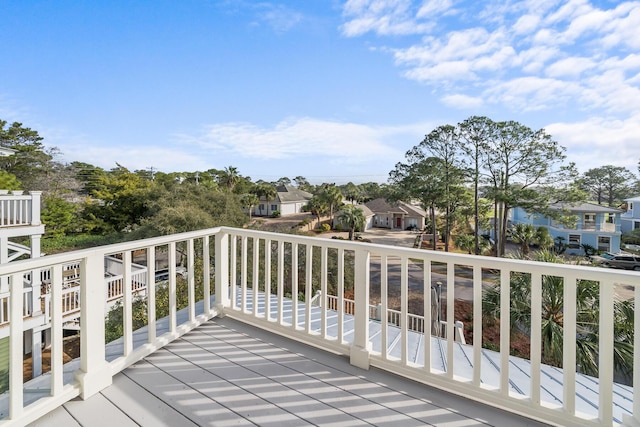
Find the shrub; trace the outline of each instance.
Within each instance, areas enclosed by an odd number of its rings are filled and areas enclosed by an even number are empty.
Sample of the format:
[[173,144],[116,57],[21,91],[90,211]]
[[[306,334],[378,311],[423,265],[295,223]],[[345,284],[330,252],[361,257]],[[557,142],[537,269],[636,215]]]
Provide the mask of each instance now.
[[321,232],[329,232],[331,229],[330,225],[325,223],[326,224],[322,224],[320,228]]
[[270,216],[272,218],[279,218],[281,215],[280,211],[273,211]]

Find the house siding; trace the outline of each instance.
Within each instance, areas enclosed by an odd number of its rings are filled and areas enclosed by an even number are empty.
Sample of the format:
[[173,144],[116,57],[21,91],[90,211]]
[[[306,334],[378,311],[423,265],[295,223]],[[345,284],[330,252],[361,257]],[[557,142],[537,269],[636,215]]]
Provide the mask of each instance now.
[[[550,235],[553,239],[562,238],[566,245],[570,245],[570,235],[580,235],[579,245],[587,244],[603,251],[619,252],[621,243],[621,223],[619,214],[617,210],[613,210],[610,212],[602,212],[603,209],[594,204],[592,209],[589,204],[585,204],[585,210],[571,212],[578,217],[575,229],[566,228],[561,224],[557,223],[547,216],[540,214],[531,214],[518,207],[514,208],[511,215],[513,223],[521,223],[530,224],[536,227],[542,226],[548,229]],[[584,252],[581,246],[568,247],[565,253],[572,254],[583,254]],[[585,223],[585,214],[594,215],[595,223]],[[608,239],[609,243],[606,249],[601,240],[605,240]],[[612,216],[614,223],[609,223],[607,219]]]

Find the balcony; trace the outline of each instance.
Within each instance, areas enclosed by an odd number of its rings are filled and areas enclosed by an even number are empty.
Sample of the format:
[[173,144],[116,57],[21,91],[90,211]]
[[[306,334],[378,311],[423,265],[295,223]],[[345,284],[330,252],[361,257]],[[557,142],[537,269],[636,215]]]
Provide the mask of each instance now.
[[[42,425],[73,413],[76,420],[103,407],[136,420],[166,414],[168,420],[188,418],[192,424],[243,422],[268,425],[345,422],[440,424],[448,420],[457,425],[517,425],[524,420],[501,410],[553,425],[636,425],[640,416],[640,400],[633,397],[633,388],[614,382],[614,299],[638,297],[640,275],[633,272],[442,253],[368,244],[241,230],[222,227],[16,262],[0,266],[0,277],[8,278],[10,293],[5,312],[10,330],[9,391],[0,398],[1,425]],[[37,270],[50,272],[51,290],[42,296],[50,307],[51,372],[25,383],[22,377],[24,334],[30,316],[24,312],[24,275]],[[599,377],[586,376],[576,370],[576,291],[580,279],[599,283]],[[447,310],[439,323],[431,286],[440,285],[445,305],[452,308],[460,298],[473,304],[466,328],[473,328],[474,337],[482,336],[482,289],[495,281],[501,282],[499,344],[492,350],[483,348],[480,338],[464,344],[456,333],[454,310]],[[542,279],[548,275],[563,279],[563,309],[564,337],[562,369],[541,363],[541,327]],[[510,356],[510,277],[516,272],[531,275],[531,330],[530,359]],[[64,265],[78,264],[81,357],[63,365]],[[122,263],[122,293],[122,336],[105,347],[105,322],[104,259],[115,255]],[[157,299],[161,288],[149,286],[144,295],[147,316],[142,326],[134,327],[138,308],[132,253],[146,253],[146,283],[153,283],[156,252],[168,254],[169,275],[167,300]],[[188,271],[184,300],[175,274],[176,254],[182,254]],[[409,293],[422,290],[424,314],[412,313]],[[443,324],[441,337],[423,333]],[[169,315],[156,320],[156,313],[166,304]],[[640,352],[634,352],[634,369],[640,362]],[[634,384],[640,371],[633,369]],[[344,292],[353,285],[352,295]],[[640,345],[637,335],[633,347]]]

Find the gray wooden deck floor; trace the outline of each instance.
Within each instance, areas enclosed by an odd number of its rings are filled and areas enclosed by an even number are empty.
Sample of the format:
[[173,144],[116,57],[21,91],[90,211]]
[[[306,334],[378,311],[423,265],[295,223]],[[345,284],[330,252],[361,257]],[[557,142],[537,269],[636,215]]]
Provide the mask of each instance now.
[[117,375],[112,385],[86,401],[73,400],[30,426],[249,426],[300,426],[315,425],[348,426],[368,425],[397,427],[431,425],[442,426],[519,426],[524,425],[537,426],[541,424],[454,396],[376,369],[365,371],[351,366],[347,359],[267,332],[226,317],[222,319],[214,319]]

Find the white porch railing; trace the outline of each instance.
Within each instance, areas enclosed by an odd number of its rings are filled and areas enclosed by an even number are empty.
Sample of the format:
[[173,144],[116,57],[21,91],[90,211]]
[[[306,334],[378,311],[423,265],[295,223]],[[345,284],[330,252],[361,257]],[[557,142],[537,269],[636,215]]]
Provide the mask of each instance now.
[[37,191],[33,191],[25,195],[16,195],[14,194],[0,195],[0,227],[13,226],[40,225],[40,204],[41,192]]
[[[631,297],[640,297],[640,275],[633,272],[462,255],[227,228],[223,227],[43,257],[0,266],[0,277],[9,277],[11,295],[22,295],[24,273],[35,270],[51,270],[51,301],[63,301],[62,266],[78,262],[80,291],[65,305],[50,302],[52,372],[41,377],[43,394],[23,393],[22,366],[23,332],[22,298],[7,299],[10,327],[10,390],[5,396],[7,412],[0,426],[22,425],[36,419],[76,396],[87,398],[108,386],[116,373],[221,312],[251,324],[350,356],[352,364],[366,369],[372,365],[481,402],[553,424],[569,426],[631,424],[640,420],[640,396],[634,398],[631,408],[623,410],[615,404],[613,355],[614,289],[631,288]],[[475,337],[482,337],[482,288],[496,278],[501,284],[499,353],[495,362],[500,371],[494,386],[482,380],[483,351],[481,339],[474,339],[467,352],[470,369],[464,371],[453,354],[461,344],[455,342],[453,309],[446,312],[446,337],[442,356],[446,362],[444,369],[433,366],[432,339],[421,339],[419,359],[409,354],[410,340],[431,324],[431,284],[441,281],[445,305],[452,308],[459,297],[473,301],[472,326]],[[147,259],[146,283],[154,283],[155,251],[160,247],[169,254],[168,313],[166,321],[155,320],[162,301],[156,301],[156,286],[149,286],[146,293],[147,315],[143,340],[134,339],[133,315],[134,289],[123,286],[123,332],[118,352],[105,350],[104,256],[118,253],[123,263],[123,283],[132,283],[132,252],[145,251]],[[593,380],[598,396],[594,415],[580,413],[576,388],[576,285],[582,278],[599,282],[599,378]],[[541,324],[542,280],[545,275],[561,277],[564,282],[564,333],[563,364],[560,403],[546,401],[541,356]],[[510,353],[510,276],[514,271],[532,275],[530,386],[517,394],[510,385],[520,373],[512,367]],[[62,328],[64,312],[80,309],[82,357],[72,379],[64,376],[62,362]],[[178,301],[175,261],[176,245],[187,255],[186,302]],[[371,309],[370,294],[374,288],[380,292],[380,321],[379,332],[371,333],[371,320],[379,308]],[[410,312],[409,290],[428,289],[423,294],[423,316]],[[318,290],[326,297],[318,320],[307,307]],[[634,368],[640,367],[640,337],[635,336]],[[390,294],[399,299],[400,310],[390,310]],[[215,306],[211,306],[212,278],[215,265]],[[398,358],[391,354],[392,339],[400,349]],[[353,299],[344,298],[345,289],[353,285]],[[634,383],[640,380],[640,369],[634,369]],[[400,331],[394,339],[389,336],[392,328]],[[329,318],[336,318],[335,328],[330,327]],[[374,335],[380,344],[373,350]],[[634,321],[640,325],[640,310]]]

